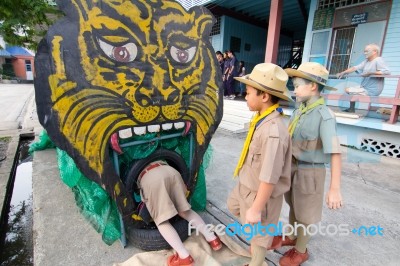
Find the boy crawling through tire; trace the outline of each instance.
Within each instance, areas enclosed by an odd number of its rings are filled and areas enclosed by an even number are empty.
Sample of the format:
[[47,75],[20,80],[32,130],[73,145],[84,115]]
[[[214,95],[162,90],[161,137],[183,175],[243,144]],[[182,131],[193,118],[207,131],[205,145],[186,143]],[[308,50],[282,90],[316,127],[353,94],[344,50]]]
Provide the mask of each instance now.
[[139,186],[142,199],[162,236],[177,253],[167,258],[167,262],[168,266],[189,266],[194,265],[194,261],[185,247],[176,231],[169,221],[173,217],[178,215],[184,219],[191,222],[202,234],[213,250],[216,251],[222,248],[222,244],[218,236],[211,232],[207,229],[203,220],[197,213],[193,211],[185,196],[187,190],[180,173],[164,161],[158,160],[147,165],[140,173],[137,181]]

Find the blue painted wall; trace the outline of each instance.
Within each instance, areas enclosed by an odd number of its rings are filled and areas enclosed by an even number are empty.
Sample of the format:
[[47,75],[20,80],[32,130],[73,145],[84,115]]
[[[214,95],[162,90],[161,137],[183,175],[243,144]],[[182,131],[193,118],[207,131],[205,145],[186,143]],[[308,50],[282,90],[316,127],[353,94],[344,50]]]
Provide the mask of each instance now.
[[[262,28],[227,16],[221,16],[221,33],[218,35],[211,36],[211,42],[215,51],[224,51],[232,48],[230,42],[232,36],[241,39],[241,43],[240,52],[235,52],[235,56],[239,61],[244,60],[248,74],[256,64],[263,63],[265,59],[265,55],[267,35],[267,29]],[[290,57],[292,38],[282,35],[281,34],[280,40],[277,64],[283,65],[286,64]],[[245,44],[249,44],[251,46],[250,51],[245,51]]]
[[[237,60],[245,62],[246,68],[249,72],[256,64],[264,62],[265,54],[267,30],[233,18],[226,16],[221,16],[221,34],[219,35],[212,36],[212,44],[215,50],[225,51],[231,49],[231,45],[230,41],[232,36],[240,39],[241,41],[240,52],[234,52]],[[245,51],[245,45],[246,43],[251,45],[250,51]]]
[[[400,75],[400,20],[400,1],[392,1],[392,7],[390,17],[388,23],[387,29],[382,52],[382,56],[389,67],[392,75]],[[385,79],[385,87],[381,95],[389,96],[393,96],[395,93],[397,85],[397,79]]]

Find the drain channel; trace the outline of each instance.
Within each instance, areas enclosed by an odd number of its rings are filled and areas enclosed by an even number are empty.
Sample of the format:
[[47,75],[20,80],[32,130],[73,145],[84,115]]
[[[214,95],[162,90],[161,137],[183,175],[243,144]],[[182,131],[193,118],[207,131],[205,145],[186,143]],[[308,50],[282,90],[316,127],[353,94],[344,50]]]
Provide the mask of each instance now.
[[10,177],[9,183],[7,187],[7,195],[2,218],[0,222],[0,265],[33,265],[33,256],[32,227],[33,223],[32,200],[32,156],[28,154],[29,145],[33,139],[20,139],[16,160],[17,164],[14,176]]

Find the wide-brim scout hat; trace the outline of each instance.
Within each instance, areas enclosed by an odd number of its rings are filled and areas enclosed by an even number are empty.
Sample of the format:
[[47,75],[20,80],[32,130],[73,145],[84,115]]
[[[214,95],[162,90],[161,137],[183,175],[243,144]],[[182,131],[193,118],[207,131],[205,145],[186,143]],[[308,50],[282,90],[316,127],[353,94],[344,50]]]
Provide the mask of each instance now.
[[284,100],[294,102],[290,95],[289,91],[286,86],[288,80],[288,76],[284,70],[280,67],[274,64],[270,63],[262,63],[256,65],[253,69],[251,73],[242,77],[234,77],[238,81],[259,90],[264,91],[270,94],[280,98]]
[[300,65],[298,69],[286,68],[285,71],[290,77],[298,77],[315,82],[324,86],[324,89],[331,90],[337,90],[337,89],[326,85],[326,81],[327,82],[329,77],[329,73],[327,69],[325,67],[318,63],[314,62],[305,62]]

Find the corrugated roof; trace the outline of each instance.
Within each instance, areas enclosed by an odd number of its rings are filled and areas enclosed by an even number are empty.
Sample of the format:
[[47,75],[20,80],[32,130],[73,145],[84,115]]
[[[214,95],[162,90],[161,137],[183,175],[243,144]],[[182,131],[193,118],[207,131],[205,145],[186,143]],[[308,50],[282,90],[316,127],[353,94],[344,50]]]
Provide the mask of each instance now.
[[25,49],[25,48],[17,46],[7,46],[6,49],[6,51],[10,53],[13,56],[30,56],[34,56],[29,52]]
[[0,49],[0,57],[12,57],[12,55],[7,51],[6,50]]

